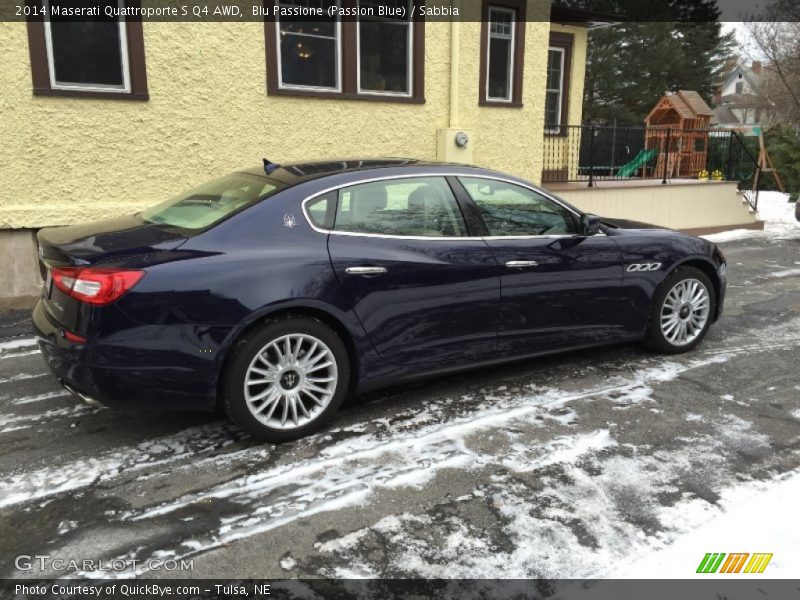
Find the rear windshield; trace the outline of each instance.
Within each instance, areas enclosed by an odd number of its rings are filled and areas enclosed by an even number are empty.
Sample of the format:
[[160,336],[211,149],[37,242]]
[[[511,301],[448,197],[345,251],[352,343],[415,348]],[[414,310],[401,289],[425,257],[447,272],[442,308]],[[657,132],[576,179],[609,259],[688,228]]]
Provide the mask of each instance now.
[[151,223],[187,229],[203,229],[213,225],[230,215],[266,197],[276,193],[285,187],[283,183],[261,176],[244,173],[233,173],[190,190],[145,211],[141,214],[142,218]]

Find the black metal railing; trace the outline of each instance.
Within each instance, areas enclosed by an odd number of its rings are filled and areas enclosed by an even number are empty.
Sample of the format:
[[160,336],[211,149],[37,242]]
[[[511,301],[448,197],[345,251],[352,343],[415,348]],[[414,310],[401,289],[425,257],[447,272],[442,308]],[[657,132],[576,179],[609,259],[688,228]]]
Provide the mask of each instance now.
[[565,125],[545,134],[542,179],[543,184],[558,182],[582,182],[591,187],[610,180],[652,179],[667,183],[676,179],[695,179],[704,171],[713,178],[714,172],[725,180],[739,182],[741,190],[756,189],[760,172],[758,164],[758,138],[741,136],[737,131],[721,129],[679,129],[666,126],[649,127],[637,126]]

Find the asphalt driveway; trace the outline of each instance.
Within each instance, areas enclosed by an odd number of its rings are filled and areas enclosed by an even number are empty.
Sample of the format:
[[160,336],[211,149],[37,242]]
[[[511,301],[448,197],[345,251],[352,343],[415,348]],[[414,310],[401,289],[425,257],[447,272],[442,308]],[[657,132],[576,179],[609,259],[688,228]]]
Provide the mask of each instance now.
[[[378,393],[348,403],[330,429],[298,442],[277,446],[255,444],[220,416],[173,413],[126,413],[89,407],[63,391],[45,368],[26,323],[6,321],[0,351],[0,568],[3,577],[88,574],[82,563],[55,571],[50,563],[20,568],[19,555],[43,555],[76,561],[95,560],[107,576],[188,577],[572,577],[646,575],[658,563],[659,576],[691,576],[706,551],[774,552],[767,574],[795,574],[800,541],[779,531],[763,540],[782,503],[764,516],[764,500],[796,495],[800,457],[800,237],[774,240],[764,236],[721,244],[729,262],[729,292],[725,314],[698,350],[678,357],[657,356],[630,344],[478,371]],[[761,513],[760,528],[741,527],[733,542],[707,533],[703,542],[692,542],[694,533],[741,509]],[[676,557],[668,552],[682,543],[686,550]]]

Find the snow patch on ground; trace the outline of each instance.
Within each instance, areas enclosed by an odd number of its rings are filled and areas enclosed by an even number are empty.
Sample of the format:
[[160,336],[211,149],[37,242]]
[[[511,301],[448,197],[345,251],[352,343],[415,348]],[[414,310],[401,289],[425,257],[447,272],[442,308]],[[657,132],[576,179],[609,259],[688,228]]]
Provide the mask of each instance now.
[[787,269],[789,270],[778,271],[769,273],[766,277],[775,278],[784,278],[789,277],[800,276],[800,269]]
[[20,373],[12,376],[0,378],[0,384],[32,379],[36,378],[40,378],[49,375],[49,373],[43,373]]
[[14,474],[0,478],[0,488],[4,489],[0,502],[0,508],[81,488],[92,484],[109,480],[124,472],[129,472],[194,456],[200,453],[223,447],[233,443],[229,430],[214,425],[187,429],[173,436],[143,442],[132,448],[107,453],[97,457],[87,458],[74,463]]
[[4,342],[0,342],[0,354],[7,352],[9,350],[32,347],[37,345],[37,338],[20,338]]
[[[563,437],[539,448],[512,446],[511,457],[503,463],[512,472],[497,475],[492,483],[454,501],[474,503],[476,508],[455,512],[471,514],[482,506],[500,515],[504,539],[496,539],[474,521],[451,515],[435,522],[426,515],[400,514],[386,517],[372,525],[318,545],[316,550],[327,555],[330,567],[317,572],[322,576],[339,576],[343,567],[354,577],[381,577],[387,575],[364,564],[362,548],[381,546],[392,570],[426,578],[517,578],[521,577],[574,578],[615,576],[608,572],[609,565],[627,564],[639,557],[663,550],[670,543],[719,515],[721,509],[709,500],[691,496],[662,504],[658,498],[678,493],[677,481],[699,476],[705,485],[713,486],[715,481],[707,476],[725,471],[725,452],[730,452],[731,439],[734,447],[766,442],[748,423],[728,414],[715,424],[716,433],[699,436],[678,450],[664,450],[648,456],[625,452],[605,430],[584,435]],[[726,550],[709,539],[697,538],[698,545],[689,554],[691,568],[674,576],[690,577],[705,552]],[[800,557],[800,545],[785,547],[785,563],[793,566]],[[530,480],[544,488],[536,505],[530,503]],[[782,507],[784,524],[791,522],[792,502]],[[649,575],[631,569],[632,577],[660,577],[655,569]],[[735,487],[723,497],[739,497]],[[729,551],[741,551],[740,546],[732,542]],[[750,517],[761,512],[749,506]],[[773,551],[765,546],[750,551]],[[792,490],[787,488],[785,497],[790,499]],[[720,434],[727,431],[728,439],[722,439]]]
[[33,396],[16,398],[11,401],[11,404],[17,405],[21,405],[33,403],[51,399],[72,396],[72,394],[63,390],[59,390],[57,391],[49,392]]
[[[570,391],[544,388],[531,395],[498,395],[476,413],[443,421],[424,421],[429,413],[438,409],[430,405],[418,415],[424,424],[401,431],[394,431],[391,438],[369,434],[336,443],[323,449],[314,457],[235,479],[148,509],[130,511],[119,516],[120,520],[139,521],[163,517],[200,502],[224,499],[241,507],[241,513],[223,522],[218,529],[192,541],[194,551],[162,550],[173,558],[180,558],[274,529],[293,521],[323,512],[366,503],[377,491],[407,485],[419,486],[429,482],[445,469],[478,469],[500,463],[512,472],[527,473],[565,464],[571,479],[590,478],[572,463],[583,457],[596,455],[617,444],[606,430],[557,438],[547,445],[526,445],[515,443],[511,434],[507,452],[501,457],[479,452],[469,446],[471,434],[493,430],[505,436],[511,422],[516,427],[539,427],[543,422],[537,418],[554,408],[591,398],[603,398],[613,389],[622,389],[624,394],[676,378],[683,372],[728,360],[732,354],[724,352],[694,359],[684,364],[670,362],[633,372],[629,378],[616,377],[604,387]],[[579,519],[592,521],[597,508],[590,500],[598,492],[594,489],[580,492],[580,502],[570,502],[571,510],[587,510]],[[524,569],[525,557],[507,563],[506,570],[479,575],[505,577],[533,572],[530,565]],[[616,487],[630,472],[626,465],[610,478]],[[629,485],[640,494],[647,489],[640,477]],[[613,530],[618,519],[608,517],[602,525],[607,532]],[[572,480],[568,485],[561,484],[566,495],[574,492],[575,484]],[[671,455],[658,461],[659,465],[675,464]],[[442,572],[439,577],[466,577],[467,569],[460,575]],[[530,508],[525,494],[514,502]],[[537,536],[548,535],[532,524]],[[513,503],[510,495],[506,503]]]
[[752,482],[724,490],[716,506],[698,499],[682,502],[669,510],[671,523],[677,531],[671,543],[632,562],[626,561],[621,569],[603,574],[608,577],[642,579],[709,577],[695,572],[706,552],[768,552],[774,555],[763,574],[738,574],[731,576],[738,578],[749,577],[795,579],[797,575],[797,565],[800,560],[800,528],[795,527],[797,500],[800,496],[800,471],[792,471],[770,482]]
[[96,413],[103,409],[82,404],[74,406],[50,410],[38,413],[18,415],[5,414],[0,417],[0,433],[6,433],[32,427],[43,421],[65,418],[67,419],[74,418]]
[[766,223],[763,231],[740,229],[713,234],[702,237],[714,242],[725,242],[752,238],[767,237],[774,239],[786,239],[800,237],[800,224],[795,217],[795,204],[788,202],[788,195],[780,192],[763,191],[759,193],[758,208],[758,217]]

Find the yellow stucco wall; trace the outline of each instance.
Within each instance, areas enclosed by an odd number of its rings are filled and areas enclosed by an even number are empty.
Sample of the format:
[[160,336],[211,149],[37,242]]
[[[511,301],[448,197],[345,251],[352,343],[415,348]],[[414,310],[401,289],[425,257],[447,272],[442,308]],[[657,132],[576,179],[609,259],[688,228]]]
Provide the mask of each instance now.
[[[582,121],[582,107],[584,87],[588,33],[588,29],[584,27],[567,26],[553,23],[550,31],[573,34],[573,45],[570,69],[570,84],[567,116],[562,116],[563,125],[580,125]],[[558,136],[546,136],[545,141],[543,163],[543,169],[559,171],[566,170],[570,179],[575,179],[577,175],[578,152],[580,145],[580,129],[570,129],[566,137]]]
[[[264,155],[278,162],[364,155],[436,159],[436,131],[449,125],[450,23],[430,22],[426,25],[425,104],[419,105],[266,96],[263,24],[257,23],[144,23],[144,33],[150,101],[145,102],[32,96],[26,26],[19,23],[0,23],[0,190],[0,229],[38,227],[71,223],[128,213],[162,200],[183,189],[237,168],[256,165]],[[541,176],[544,91],[549,8],[548,0],[529,0],[522,109],[478,107],[480,22],[465,22],[460,25],[459,114],[458,127],[470,130],[474,162],[538,181]],[[572,86],[582,86],[581,52],[576,44]],[[470,2],[466,11],[480,5]]]

